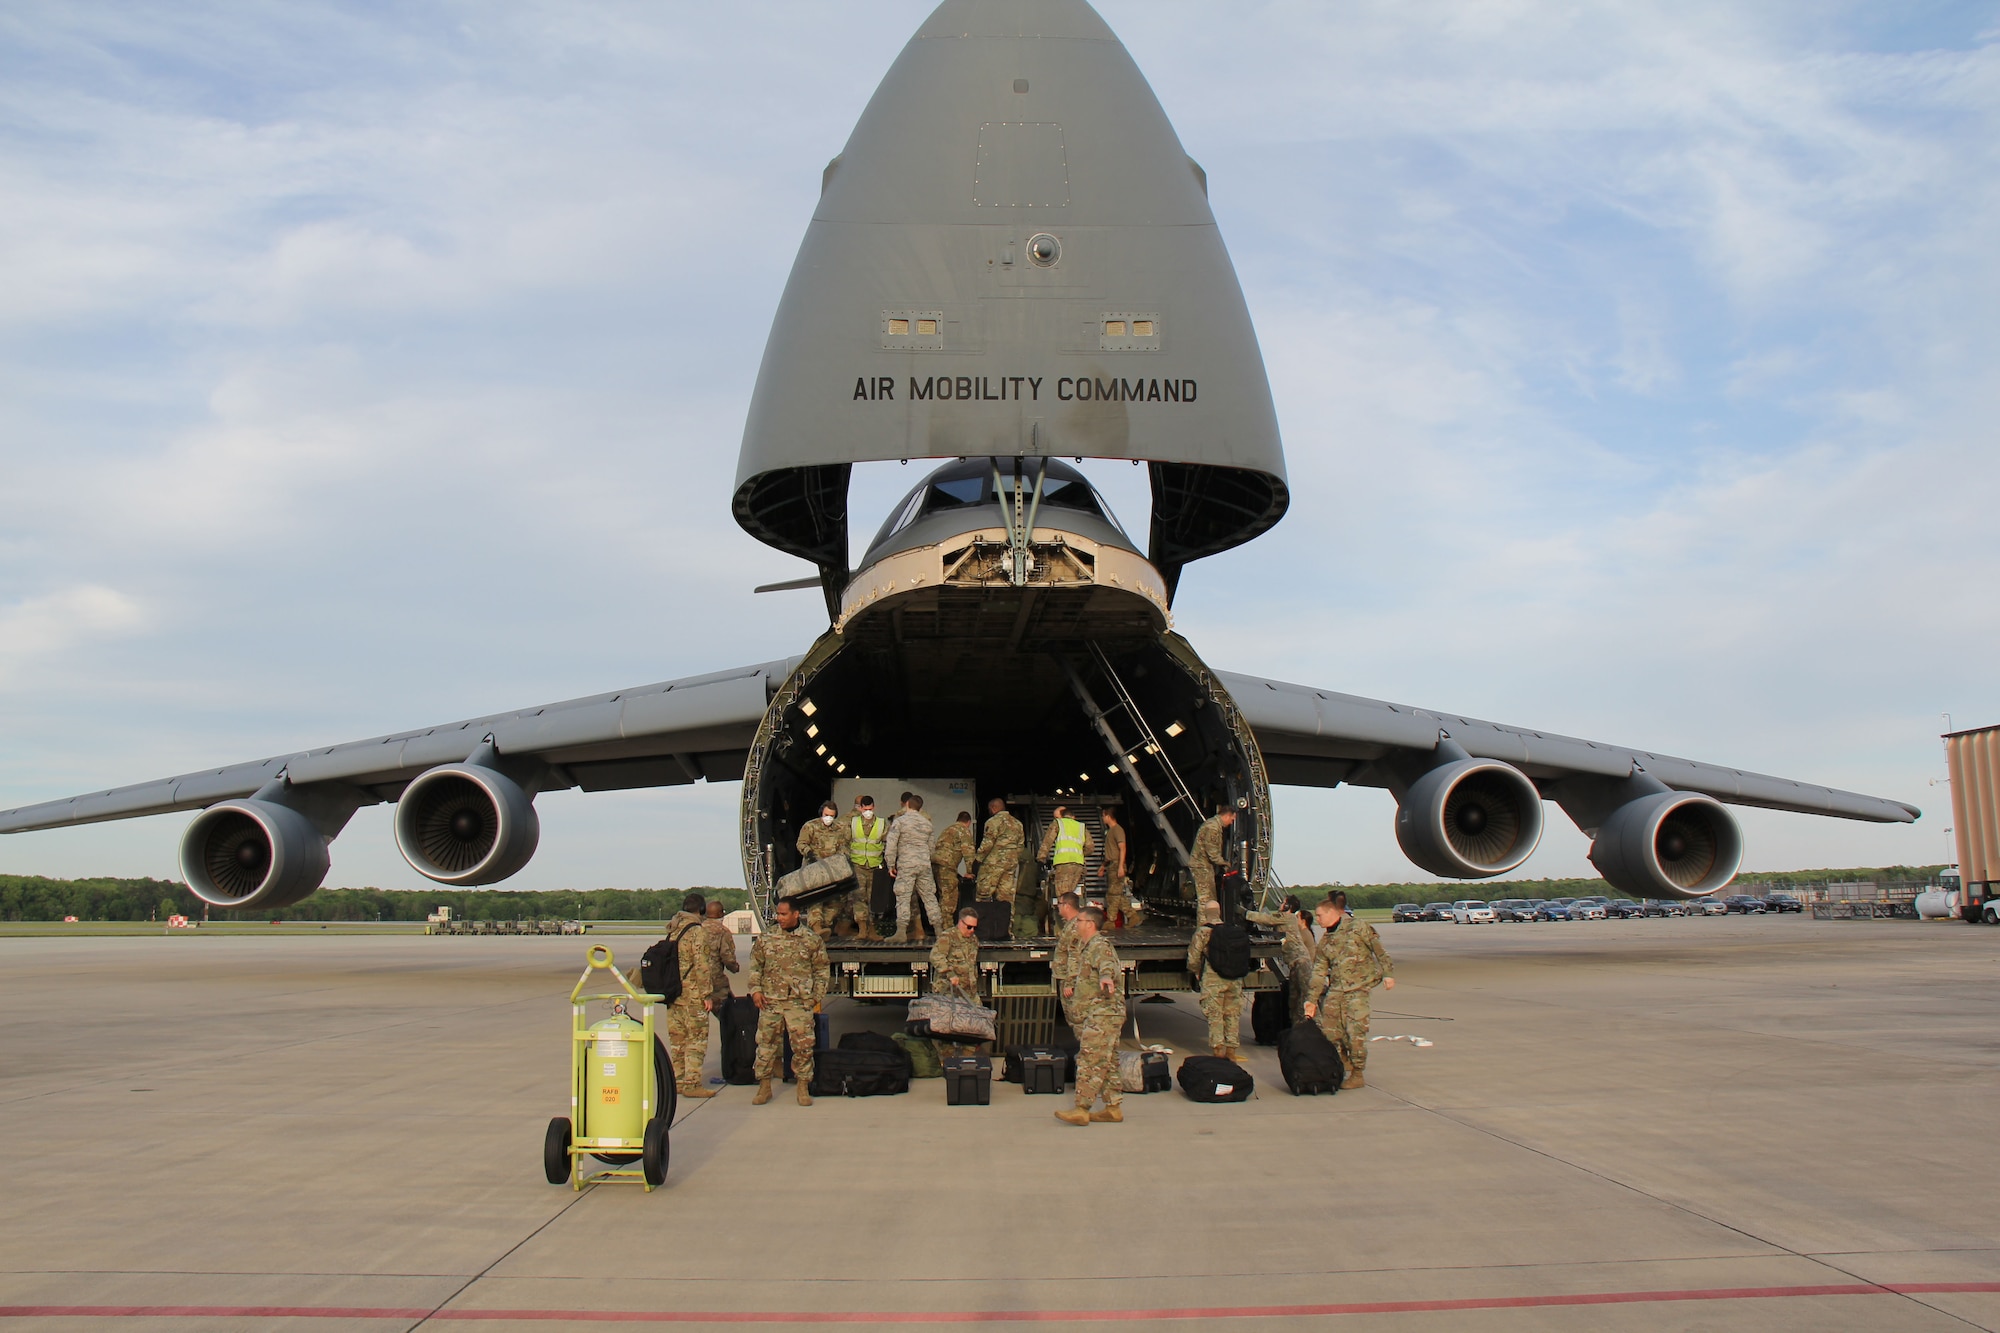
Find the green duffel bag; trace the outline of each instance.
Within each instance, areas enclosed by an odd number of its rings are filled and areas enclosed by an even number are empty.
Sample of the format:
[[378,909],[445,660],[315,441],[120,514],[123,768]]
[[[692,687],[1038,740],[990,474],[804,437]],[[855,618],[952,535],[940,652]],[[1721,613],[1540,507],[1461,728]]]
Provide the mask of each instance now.
[[910,1059],[912,1067],[912,1077],[917,1079],[932,1078],[941,1078],[943,1074],[942,1065],[934,1041],[901,1033],[891,1034],[892,1038]]

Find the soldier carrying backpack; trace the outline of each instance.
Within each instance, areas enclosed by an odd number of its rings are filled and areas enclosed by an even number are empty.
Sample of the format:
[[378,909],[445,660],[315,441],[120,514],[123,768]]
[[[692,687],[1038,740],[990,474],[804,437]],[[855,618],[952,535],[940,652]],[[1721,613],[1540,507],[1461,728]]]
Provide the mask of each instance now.
[[1211,899],[1200,904],[1201,923],[1191,942],[1187,959],[1188,969],[1200,983],[1200,1004],[1208,1023],[1209,1043],[1215,1056],[1235,1061],[1240,1041],[1244,978],[1249,973],[1252,961],[1247,927],[1238,922],[1224,922],[1219,903]]

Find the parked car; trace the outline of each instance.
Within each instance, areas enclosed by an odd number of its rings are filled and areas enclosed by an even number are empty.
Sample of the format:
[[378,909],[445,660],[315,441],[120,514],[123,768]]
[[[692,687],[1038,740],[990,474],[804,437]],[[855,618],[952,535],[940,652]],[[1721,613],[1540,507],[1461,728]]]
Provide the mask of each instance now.
[[1450,902],[1432,902],[1424,905],[1422,911],[1421,920],[1436,921],[1452,921],[1454,904]]
[[1747,894],[1728,895],[1721,900],[1727,913],[1742,914],[1765,914],[1766,908],[1762,898]]
[[1492,905],[1486,901],[1476,900],[1461,900],[1453,905],[1453,921],[1459,924],[1492,924],[1497,922],[1497,916]]
[[1569,905],[1571,919],[1603,920],[1607,918],[1607,910],[1602,904],[1586,899],[1580,899]]
[[1792,895],[1784,893],[1773,893],[1763,899],[1766,910],[1773,913],[1802,913],[1804,909],[1802,901]]
[[1710,897],[1691,901],[1685,907],[1686,914],[1693,916],[1725,916],[1730,911],[1725,901]]
[[1492,905],[1497,920],[1503,922],[1531,921],[1533,917],[1533,910],[1527,899],[1505,899],[1493,901]]
[[1391,920],[1395,922],[1417,922],[1425,919],[1425,910],[1421,905],[1414,903],[1399,903],[1392,907]]
[[1560,900],[1547,900],[1540,905],[1534,919],[1544,921],[1568,921],[1573,919],[1568,905]]
[[1611,901],[1605,908],[1608,917],[1615,919],[1634,919],[1644,915],[1644,904],[1635,900],[1624,899]]
[[1652,917],[1677,917],[1686,915],[1686,904],[1677,900],[1665,900],[1648,898],[1641,904],[1643,916]]

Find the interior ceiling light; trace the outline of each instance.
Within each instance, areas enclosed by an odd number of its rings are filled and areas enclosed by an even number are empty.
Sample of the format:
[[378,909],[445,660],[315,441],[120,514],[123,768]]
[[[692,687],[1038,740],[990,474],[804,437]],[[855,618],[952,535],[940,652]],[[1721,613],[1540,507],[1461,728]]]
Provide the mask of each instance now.
[[1118,765],[1114,764],[1109,766],[1107,771],[1111,774],[1115,775],[1119,772]]
[[1168,726],[1165,733],[1169,738],[1178,737],[1185,729],[1181,723],[1175,721]]
[[1090,774],[1086,772],[1080,774],[1080,780],[1088,782],[1090,779]]
[[817,711],[816,705],[809,699],[805,699],[800,705],[802,713],[809,717],[813,716]]
[[819,734],[819,730],[816,724],[809,724],[805,732],[809,738],[814,738]]
[[825,743],[822,743],[816,747],[815,753],[824,756],[827,752],[827,747]]
[[845,773],[847,766],[843,763],[837,765],[837,772]]

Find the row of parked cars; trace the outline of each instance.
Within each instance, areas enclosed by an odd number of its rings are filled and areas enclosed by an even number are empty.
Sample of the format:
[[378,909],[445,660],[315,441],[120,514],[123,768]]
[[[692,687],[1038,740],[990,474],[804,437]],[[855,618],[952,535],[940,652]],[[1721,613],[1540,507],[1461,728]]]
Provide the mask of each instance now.
[[1482,924],[1515,921],[1558,921],[1648,917],[1747,915],[1803,912],[1803,902],[1789,894],[1776,893],[1766,896],[1742,894],[1685,901],[1650,899],[1641,901],[1597,895],[1543,899],[1462,900],[1457,902],[1401,903],[1392,908],[1392,920],[1400,922],[1449,921],[1461,924]]

